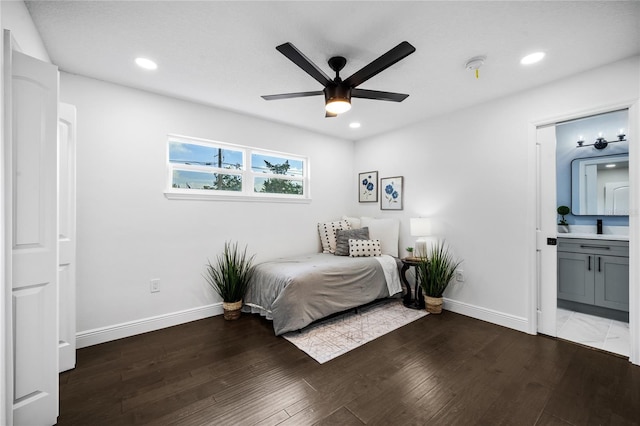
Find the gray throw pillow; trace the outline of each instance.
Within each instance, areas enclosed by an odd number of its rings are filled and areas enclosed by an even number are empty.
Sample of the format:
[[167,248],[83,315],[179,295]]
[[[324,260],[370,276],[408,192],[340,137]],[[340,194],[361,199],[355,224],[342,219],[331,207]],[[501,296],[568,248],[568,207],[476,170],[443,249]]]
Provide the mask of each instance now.
[[350,256],[349,239],[364,240],[369,240],[369,231],[367,226],[363,228],[347,230],[336,230],[336,249],[334,254],[341,256]]

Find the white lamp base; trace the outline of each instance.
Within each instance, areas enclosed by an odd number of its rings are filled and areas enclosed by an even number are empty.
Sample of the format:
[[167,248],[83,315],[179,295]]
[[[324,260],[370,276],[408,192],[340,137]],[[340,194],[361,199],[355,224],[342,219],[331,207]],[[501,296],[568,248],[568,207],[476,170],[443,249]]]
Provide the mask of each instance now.
[[414,250],[414,256],[418,258],[421,258],[426,257],[427,253],[427,247],[426,240],[421,238],[417,240],[416,239]]

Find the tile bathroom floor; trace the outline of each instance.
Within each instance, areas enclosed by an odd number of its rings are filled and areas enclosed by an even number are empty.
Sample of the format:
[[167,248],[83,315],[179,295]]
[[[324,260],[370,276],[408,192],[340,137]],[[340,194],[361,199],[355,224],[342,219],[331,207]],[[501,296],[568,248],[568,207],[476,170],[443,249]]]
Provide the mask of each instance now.
[[630,341],[629,324],[623,322],[558,308],[557,311],[557,337],[563,339],[628,357],[630,356]]

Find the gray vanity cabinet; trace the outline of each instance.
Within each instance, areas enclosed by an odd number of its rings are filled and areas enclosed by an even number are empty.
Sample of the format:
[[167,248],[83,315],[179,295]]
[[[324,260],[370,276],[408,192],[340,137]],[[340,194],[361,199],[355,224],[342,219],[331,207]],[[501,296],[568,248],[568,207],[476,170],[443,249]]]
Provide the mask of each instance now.
[[559,243],[558,252],[558,291],[557,298],[592,305],[595,303],[595,276],[593,270],[593,256],[586,255],[581,253],[567,252],[560,251],[562,243]]
[[558,299],[628,312],[629,300],[629,269],[628,242],[624,241],[580,239],[558,238]]
[[596,265],[595,302],[596,305],[629,312],[629,257],[600,256],[597,258],[600,263]]

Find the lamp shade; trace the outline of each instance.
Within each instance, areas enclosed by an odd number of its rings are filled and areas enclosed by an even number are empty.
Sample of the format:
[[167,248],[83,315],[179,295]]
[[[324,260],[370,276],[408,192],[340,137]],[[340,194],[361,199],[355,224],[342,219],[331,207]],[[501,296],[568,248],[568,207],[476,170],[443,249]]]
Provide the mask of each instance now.
[[432,232],[431,221],[429,218],[410,218],[410,232],[412,236],[423,237],[430,236]]

